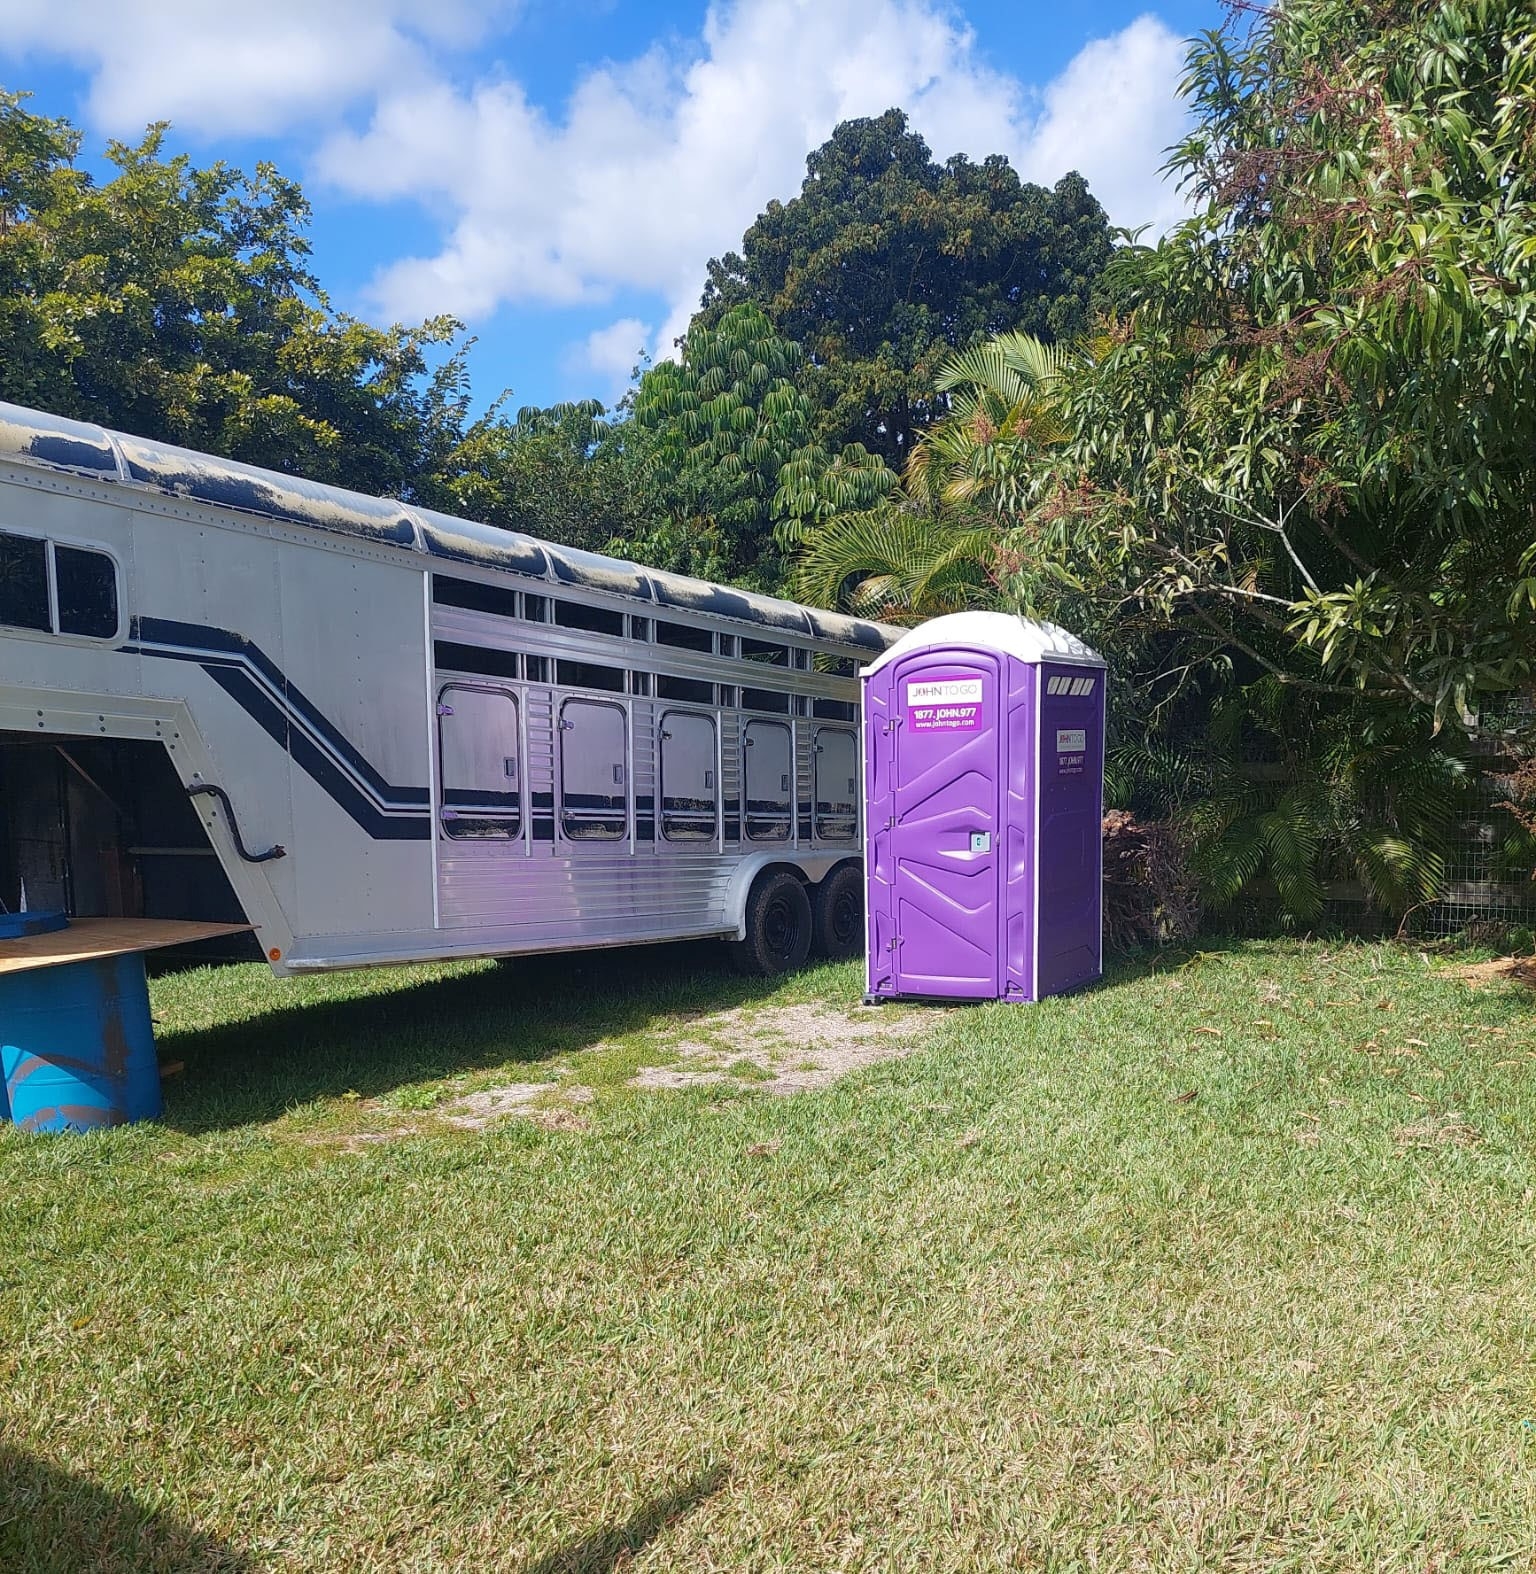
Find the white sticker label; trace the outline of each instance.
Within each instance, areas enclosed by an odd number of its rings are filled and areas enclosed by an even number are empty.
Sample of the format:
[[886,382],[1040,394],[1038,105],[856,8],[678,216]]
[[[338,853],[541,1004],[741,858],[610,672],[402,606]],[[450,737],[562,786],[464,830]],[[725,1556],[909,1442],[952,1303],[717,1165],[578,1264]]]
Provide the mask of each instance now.
[[909,681],[906,686],[906,702],[908,706],[942,703],[978,703],[982,697],[982,679],[978,677],[923,681],[919,680]]
[[1056,735],[1057,752],[1061,754],[1084,752],[1086,747],[1086,729],[1058,729]]

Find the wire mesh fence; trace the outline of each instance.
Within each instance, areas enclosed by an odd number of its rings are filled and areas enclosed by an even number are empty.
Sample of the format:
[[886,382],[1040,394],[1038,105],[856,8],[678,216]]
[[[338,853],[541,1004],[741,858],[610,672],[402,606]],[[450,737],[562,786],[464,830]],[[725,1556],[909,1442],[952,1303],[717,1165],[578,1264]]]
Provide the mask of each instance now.
[[[1363,884],[1340,868],[1326,885],[1322,909],[1313,922],[1316,932],[1375,938],[1399,935],[1433,940],[1471,935],[1495,943],[1523,943],[1519,931],[1536,932],[1536,703],[1524,696],[1506,703],[1494,717],[1484,715],[1479,733],[1465,757],[1466,783],[1454,821],[1441,846],[1444,867],[1435,898],[1403,912],[1385,910],[1371,902]],[[1212,918],[1223,930],[1258,937],[1293,928],[1272,880],[1262,877],[1248,881],[1238,903]],[[1288,782],[1294,769],[1260,739],[1242,763],[1243,774],[1254,782]],[[1518,804],[1527,826],[1510,810],[1511,799]]]
[[1444,884],[1438,900],[1407,915],[1408,932],[1434,937],[1457,935],[1480,926],[1494,928],[1531,927],[1536,921],[1536,870],[1532,869],[1530,840],[1506,805],[1516,791],[1510,776],[1527,749],[1515,747],[1519,740],[1529,738],[1529,716],[1524,709],[1518,714],[1507,714],[1502,732],[1486,735],[1471,755],[1475,773],[1470,783],[1466,807],[1448,841]]
[[1483,716],[1483,730],[1470,751],[1468,784],[1463,804],[1445,844],[1443,880],[1436,899],[1393,918],[1371,911],[1362,893],[1347,892],[1329,903],[1336,925],[1364,933],[1400,933],[1430,939],[1486,932],[1493,939],[1511,930],[1536,929],[1536,876],[1532,840],[1509,809],[1510,799],[1521,794],[1513,774],[1532,754],[1536,720],[1529,698],[1507,702],[1493,717]]

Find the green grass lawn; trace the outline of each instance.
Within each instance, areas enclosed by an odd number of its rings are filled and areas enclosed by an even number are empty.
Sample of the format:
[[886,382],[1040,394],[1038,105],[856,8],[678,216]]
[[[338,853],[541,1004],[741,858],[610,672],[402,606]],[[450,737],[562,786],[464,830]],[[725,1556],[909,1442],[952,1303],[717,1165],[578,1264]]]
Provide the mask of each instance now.
[[[153,986],[163,1060],[179,1062],[163,1124],[79,1138],[0,1137],[0,1570],[358,1570],[1531,1569],[1536,1558],[1536,1040],[1529,994],[1497,979],[1474,989],[1448,960],[1390,946],[1249,943],[1124,969],[1094,993],[1037,1006],[910,1012],[919,1049],[816,1091],[777,1098],[746,1073],[675,1092],[632,1089],[637,1069],[668,1064],[693,1022],[736,1006],[741,1018],[810,1000],[857,1012],[856,969],[821,969],[770,990],[714,969],[705,951],[277,980],[251,966],[164,976]],[[467,1092],[506,1082],[550,1084],[549,1105],[470,1130],[440,1118]],[[572,1110],[558,1103],[573,1080],[592,1091]]]

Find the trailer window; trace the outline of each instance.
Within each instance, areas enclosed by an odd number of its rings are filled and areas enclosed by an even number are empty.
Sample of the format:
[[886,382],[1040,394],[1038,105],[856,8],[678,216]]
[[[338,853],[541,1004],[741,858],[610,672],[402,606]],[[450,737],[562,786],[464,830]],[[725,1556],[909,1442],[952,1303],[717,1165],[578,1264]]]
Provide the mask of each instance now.
[[656,694],[661,698],[708,705],[715,702],[715,689],[711,682],[661,675],[656,679]]
[[95,638],[110,638],[118,631],[116,565],[106,554],[55,544],[54,555],[60,632]]
[[519,717],[516,698],[503,690],[450,684],[441,690],[438,702],[442,829],[449,838],[475,840],[517,838],[521,829]]
[[790,712],[790,694],[783,692],[743,687],[741,691],[741,707],[745,709],[771,711],[786,714]]
[[571,699],[564,702],[560,712],[561,827],[565,838],[578,841],[620,840],[627,830],[627,729],[624,708],[609,703]]
[[603,690],[619,693],[626,692],[626,678],[623,670],[586,662],[559,660],[556,665],[557,671],[556,681],[563,686]]
[[434,661],[437,668],[449,671],[478,673],[490,676],[516,679],[522,675],[520,658],[516,652],[436,640],[434,644]]
[[745,834],[748,840],[763,842],[788,842],[793,834],[793,751],[790,727],[780,723],[752,721],[744,729]]
[[43,540],[0,533],[0,625],[51,632],[47,575],[47,544]]
[[41,539],[0,531],[0,625],[99,639],[115,637],[119,626],[119,603],[116,562],[106,553],[54,543]]
[[814,735],[814,836],[820,840],[852,841],[857,833],[857,801],[858,791],[855,735],[851,732],[834,728],[819,728]]
[[711,653],[715,648],[713,635],[710,630],[689,625],[672,623],[664,620],[657,620],[655,626],[655,639],[657,643],[679,648]]
[[432,598],[434,603],[514,618],[518,615],[518,593],[514,590],[473,581],[433,575]]
[[558,600],[554,604],[556,625],[583,631],[622,636],[624,632],[624,613],[606,608]]
[[858,719],[857,708],[853,703],[842,701],[818,698],[813,701],[812,714],[818,719],[854,722]]
[[715,722],[712,718],[689,712],[669,711],[662,715],[660,738],[660,784],[662,799],[662,834],[668,841],[711,841],[716,837],[718,796]]
[[786,667],[790,666],[790,654],[788,648],[779,644],[744,637],[741,641],[741,658],[759,664]]

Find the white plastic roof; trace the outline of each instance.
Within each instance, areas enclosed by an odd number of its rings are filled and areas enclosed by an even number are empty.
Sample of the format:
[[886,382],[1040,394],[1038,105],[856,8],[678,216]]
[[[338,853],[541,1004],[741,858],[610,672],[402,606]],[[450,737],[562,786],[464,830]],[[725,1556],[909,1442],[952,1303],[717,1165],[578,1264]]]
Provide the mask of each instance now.
[[995,612],[969,611],[936,617],[907,632],[863,670],[866,678],[908,655],[925,649],[954,648],[1003,653],[1030,664],[1065,663],[1103,668],[1107,665],[1100,655],[1075,636],[1056,625]]

